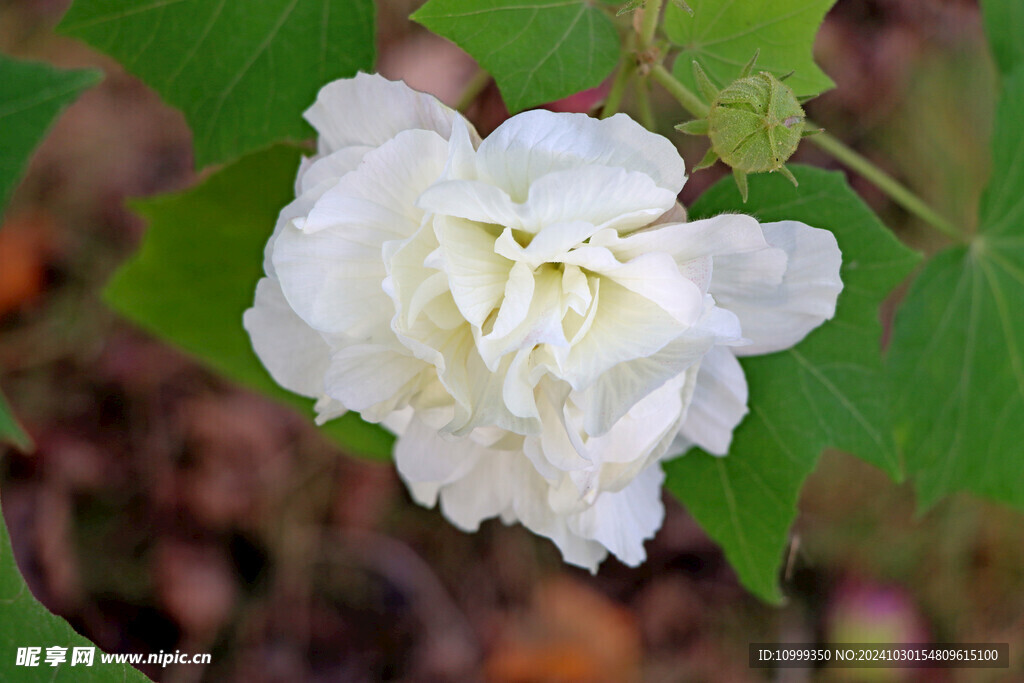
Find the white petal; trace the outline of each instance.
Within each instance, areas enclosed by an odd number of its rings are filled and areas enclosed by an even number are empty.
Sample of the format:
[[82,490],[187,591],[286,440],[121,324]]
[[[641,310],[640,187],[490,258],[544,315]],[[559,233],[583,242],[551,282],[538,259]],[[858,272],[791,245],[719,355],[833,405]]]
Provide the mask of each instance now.
[[680,431],[681,436],[712,454],[725,456],[731,443],[733,431],[747,413],[748,388],[743,370],[732,351],[726,347],[716,346],[705,355],[697,374],[692,400]]
[[417,129],[434,131],[447,140],[450,134],[453,120],[460,115],[433,97],[413,90],[401,82],[390,81],[378,75],[359,73],[354,78],[337,80],[324,86],[320,91],[315,102],[305,113],[305,117],[320,134],[320,153],[328,153],[350,146],[363,146],[378,147],[404,130]]
[[704,294],[694,282],[683,275],[674,260],[668,254],[660,253],[643,254],[625,263],[618,262],[609,250],[601,247],[582,246],[565,256],[565,263],[575,265],[605,276],[621,286],[656,304],[683,325],[688,326],[694,324],[704,310]]
[[597,309],[589,330],[569,351],[563,361],[564,376],[576,390],[584,390],[602,374],[620,363],[651,355],[686,331],[686,326],[680,323],[655,303],[606,278],[602,281],[599,294],[595,301]]
[[692,330],[667,345],[649,356],[621,363],[604,373],[585,391],[580,393],[576,401],[583,409],[585,418],[584,427],[587,433],[595,437],[601,436],[610,430],[635,406],[647,397],[656,394],[658,389],[700,360],[714,342],[714,337],[699,330]]
[[609,166],[642,173],[652,178],[657,186],[677,195],[685,180],[684,164],[674,145],[665,138],[648,131],[625,115],[619,114],[601,121],[582,114],[555,113],[535,109],[510,118],[484,140],[477,151],[482,177],[509,192],[515,201],[526,201],[531,184],[548,173],[590,166]]
[[596,572],[598,565],[606,558],[608,551],[601,543],[581,536],[569,528],[569,516],[555,512],[549,504],[547,495],[548,485],[529,465],[526,460],[512,461],[514,468],[524,470],[518,477],[526,484],[514,493],[512,513],[503,515],[505,521],[518,520],[534,533],[551,539],[559,549],[565,562]]
[[453,217],[440,216],[435,219],[435,229],[444,259],[445,271],[449,277],[449,285],[456,304],[466,320],[476,327],[480,327],[495,308],[500,304],[513,263],[494,252],[495,235],[479,224]]
[[478,445],[468,446],[465,442],[473,443],[468,439],[463,439],[459,446],[464,452],[472,450],[480,453],[475,459],[474,468],[467,474],[441,489],[441,509],[446,518],[463,531],[476,531],[483,520],[497,516],[512,508],[514,496],[525,486],[529,485],[523,478],[522,467],[515,467],[515,460],[524,458],[521,454],[498,451],[490,451]]
[[478,181],[457,179],[439,181],[424,191],[417,199],[417,205],[423,210],[443,215],[461,218],[472,221],[516,228],[521,228],[522,221],[519,214],[518,207],[504,190],[493,185]]
[[368,146],[354,146],[341,149],[328,155],[305,159],[300,162],[300,167],[296,180],[296,194],[300,195],[309,191],[325,181],[337,181],[348,173],[356,169],[362,160],[373,148]]
[[675,203],[675,193],[657,186],[649,176],[612,167],[587,166],[567,171],[555,171],[539,178],[531,184],[526,197],[518,201],[510,195],[510,188],[478,180],[459,179],[443,180],[430,187],[419,199],[419,207],[429,211],[536,233],[558,224],[578,222],[589,223],[591,233],[601,228],[621,230],[631,230],[650,223]]
[[449,154],[441,180],[462,179],[477,180],[475,159],[476,153],[476,147],[480,142],[479,136],[470,123],[461,116],[457,116],[453,121],[449,145]]
[[590,223],[583,221],[571,221],[567,222],[549,224],[537,233],[523,251],[524,259],[534,267],[546,262],[560,262],[568,250],[580,244],[591,236],[597,229]]
[[329,180],[319,183],[314,187],[304,192],[282,209],[278,216],[274,230],[265,247],[263,265],[265,273],[276,280],[277,276],[273,266],[273,250],[277,237],[286,229],[294,229],[293,221],[304,219],[312,209],[323,194],[334,186],[335,182]]
[[591,289],[589,279],[578,266],[568,264],[564,266],[562,281],[562,290],[565,297],[563,303],[580,315],[585,315],[592,302],[594,295]]
[[385,241],[408,237],[418,228],[419,218],[412,203],[424,185],[439,173],[444,161],[445,143],[432,132],[409,131],[367,155],[357,170],[348,174],[318,200],[303,228],[285,227],[274,241],[272,261],[286,297],[297,313],[313,327],[323,332],[379,341],[386,337],[394,306],[381,287],[386,274],[382,253]]
[[517,262],[512,267],[505,287],[504,296],[492,330],[488,336],[503,337],[510,333],[525,321],[529,312],[535,289],[535,279],[530,267],[521,262]]
[[535,433],[539,428],[537,421],[516,416],[507,409],[503,395],[505,377],[513,360],[512,356],[505,357],[493,372],[487,368],[476,349],[470,345],[469,349],[464,351],[458,356],[452,357],[442,379],[457,401],[454,418],[444,430],[463,437],[478,427],[497,427],[519,434]]
[[530,374],[531,367],[530,360],[533,349],[521,349],[515,355],[509,367],[504,380],[502,391],[502,396],[505,404],[512,414],[526,418],[539,418],[534,392],[536,383],[531,381]]
[[[419,359],[383,347],[370,345],[353,345],[333,353],[325,379],[326,393],[342,403],[349,409],[362,413],[364,418],[377,421],[394,409],[396,403],[404,402],[408,398],[410,386],[428,366]],[[386,408],[373,410],[380,403],[387,403]]]
[[[652,458],[656,459],[662,454],[656,451],[670,431],[673,436],[677,431],[684,414],[683,387],[686,382],[686,372],[681,372],[652,390],[631,406],[626,414],[618,420],[602,436],[589,433],[586,446],[594,461],[604,464],[613,463],[645,462]],[[612,483],[602,471],[601,485],[604,490]],[[579,395],[573,395],[573,402],[582,406]],[[585,407],[581,415],[590,418]]]
[[[589,469],[592,463],[577,426],[567,421],[565,407],[565,398],[569,393],[563,382],[556,385],[548,380],[541,383],[537,403],[541,420],[541,432],[539,442],[540,450],[529,450],[527,455],[542,474],[550,474],[553,466],[559,473],[576,470]],[[538,458],[543,456],[543,461]]]
[[330,361],[330,347],[323,337],[296,315],[286,301],[276,280],[264,277],[257,284],[254,305],[243,314],[243,325],[249,334],[256,353],[275,381],[286,389],[308,397],[319,397],[324,395],[324,376]]
[[406,237],[412,233],[408,226],[418,227],[423,213],[416,205],[416,198],[442,173],[447,153],[447,142],[432,131],[411,130],[402,132],[392,139],[365,155],[355,173],[348,174],[318,200],[302,228],[311,232],[334,226],[353,223],[392,233],[394,237]]
[[581,221],[597,226],[623,231],[633,230],[650,223],[675,204],[676,192],[657,185],[649,175],[619,167],[599,166],[585,166],[571,170],[557,171],[539,177],[531,184],[523,214],[525,230],[538,232],[553,224]]
[[624,237],[610,231],[601,233],[592,239],[591,244],[608,247],[620,261],[627,261],[650,252],[668,253],[680,264],[704,257],[746,252],[767,247],[759,222],[750,216],[737,214],[724,214],[710,218],[686,223],[669,224],[638,231]]
[[[834,315],[837,298],[843,287],[840,275],[841,255],[833,233],[794,221],[762,224],[766,241],[775,248],[745,254],[716,257],[710,290],[720,305],[734,312],[740,319],[744,336],[752,341],[751,345],[736,349],[737,355],[753,355],[770,353],[791,347],[803,339],[809,332]],[[778,282],[778,266],[784,253],[786,260],[784,273]]]
[[583,538],[596,540],[613,553],[620,561],[629,566],[637,566],[647,558],[642,542],[653,537],[662,524],[664,517],[664,509],[661,499],[661,487],[664,480],[664,474],[660,465],[654,463],[641,472],[628,486],[618,492],[603,492],[587,510],[569,517],[568,522],[570,530]]
[[487,457],[491,455],[486,448],[467,438],[445,437],[419,419],[413,418],[398,438],[394,451],[395,463],[400,475],[408,483],[423,483],[441,486],[461,479],[475,467],[481,457]]
[[[477,337],[477,346],[487,367],[495,369],[501,356],[519,349],[528,349],[540,344],[550,344],[560,347],[568,347],[562,325],[562,300],[561,275],[553,266],[547,265],[530,275],[533,285],[527,311],[518,325],[508,331],[505,325],[500,331],[496,323],[492,333]],[[516,264],[521,273],[523,264]],[[515,307],[519,306],[523,302],[515,301]]]

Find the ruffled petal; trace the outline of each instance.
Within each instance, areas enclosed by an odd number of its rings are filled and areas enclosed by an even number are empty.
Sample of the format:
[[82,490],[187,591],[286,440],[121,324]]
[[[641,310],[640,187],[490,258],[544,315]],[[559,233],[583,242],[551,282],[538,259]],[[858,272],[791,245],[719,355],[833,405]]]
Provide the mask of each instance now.
[[316,398],[324,395],[324,376],[329,365],[331,348],[324,338],[296,315],[283,296],[279,283],[271,278],[263,278],[257,284],[254,305],[243,314],[243,324],[250,336],[255,352],[274,380],[283,387],[301,395]]
[[404,407],[411,390],[423,371],[429,366],[417,358],[380,346],[357,344],[341,349],[333,354],[324,380],[327,394],[350,409],[361,413],[366,420],[378,421],[397,407]]
[[340,149],[328,155],[301,159],[296,181],[296,194],[300,196],[324,182],[336,183],[339,179],[356,169],[362,160],[374,148],[366,146],[353,146]]
[[770,248],[748,253],[716,257],[710,291],[721,306],[730,310],[739,317],[745,337],[751,340],[751,344],[735,350],[737,355],[756,355],[770,353],[792,347],[804,338],[809,332],[834,315],[837,298],[843,286],[840,276],[841,254],[833,234],[826,230],[816,229],[794,220],[761,225]]
[[[714,336],[697,327],[649,356],[621,363],[604,373],[585,391],[579,392],[575,399],[583,410],[585,431],[593,437],[602,436],[611,430],[636,406],[646,398],[658,393],[661,387],[699,361],[715,342]],[[635,447],[627,450],[635,452],[641,450]]]
[[499,305],[503,297],[513,262],[495,253],[494,246],[496,235],[481,225],[458,218],[442,216],[435,219],[435,230],[440,243],[444,261],[444,270],[449,276],[449,287],[456,304],[466,320],[478,328],[482,326],[487,318]]
[[586,245],[574,250],[564,258],[564,262],[606,276],[609,280],[654,303],[685,327],[694,324],[704,311],[704,293],[694,281],[683,274],[671,256],[661,253],[649,253],[640,255],[625,263],[619,262],[608,249]]
[[627,116],[620,114],[601,120],[581,114],[555,113],[543,110],[532,110],[508,119],[485,139],[477,149],[481,178],[505,190],[515,201],[522,202],[527,199],[532,183],[550,173],[592,166],[608,166],[646,174],[661,188],[677,195],[686,180],[684,164],[674,145],[664,137],[651,133]]
[[375,339],[380,343],[392,336],[388,327],[395,308],[381,287],[386,274],[382,253],[385,241],[410,237],[418,229],[421,216],[413,205],[414,199],[440,172],[445,161],[446,143],[433,132],[407,131],[367,155],[357,170],[349,174],[321,196],[305,221],[284,227],[274,242],[272,261],[286,297],[296,313],[314,328],[329,334],[345,334],[358,339]]
[[[489,457],[493,454],[486,448],[467,438],[444,437],[434,428],[413,417],[398,438],[394,451],[395,463],[401,477],[409,484],[424,484],[439,487],[464,479],[469,472],[475,468],[482,457]],[[491,513],[475,519],[477,525],[481,519],[501,513],[500,509],[483,511]],[[471,516],[460,516],[460,521],[472,521]],[[473,524],[466,524],[463,529]]]
[[603,492],[589,508],[568,518],[569,529],[578,536],[599,542],[625,564],[634,567],[642,563],[647,557],[643,545],[645,540],[652,539],[664,520],[664,507],[661,500],[661,487],[664,480],[664,474],[660,465],[656,463],[641,471],[623,490],[612,492]]
[[422,209],[539,234],[550,226],[564,223],[583,222],[594,226],[591,231],[602,228],[624,231],[636,229],[653,221],[671,207],[675,200],[675,193],[656,185],[648,175],[615,167],[586,166],[569,170],[555,171],[538,178],[530,186],[526,197],[516,201],[510,193],[514,189],[478,180],[455,179],[439,182],[426,191],[418,200]]
[[743,370],[732,351],[725,347],[718,346],[711,349],[703,358],[697,376],[692,399],[679,433],[686,441],[696,445],[715,455],[726,455],[731,443],[733,432],[747,413],[748,389]]
[[632,233],[624,237],[612,231],[603,232],[595,236],[590,242],[595,246],[605,246],[621,261],[628,261],[647,253],[665,253],[670,255],[680,264],[705,257],[747,252],[765,248],[767,244],[759,223],[751,216],[736,214],[724,214],[710,218],[691,222],[660,225]]
[[432,96],[412,90],[402,82],[388,80],[376,74],[358,73],[355,78],[338,80],[325,85],[320,91],[315,102],[305,113],[305,117],[319,133],[319,150],[322,155],[350,146],[380,146],[403,131],[419,129],[436,132],[447,140],[451,132],[453,119],[461,116]]
[[592,304],[597,307],[589,330],[565,355],[560,364],[565,378],[577,390],[585,390],[604,373],[620,363],[651,355],[685,332],[686,327],[655,303],[609,279],[603,279]]

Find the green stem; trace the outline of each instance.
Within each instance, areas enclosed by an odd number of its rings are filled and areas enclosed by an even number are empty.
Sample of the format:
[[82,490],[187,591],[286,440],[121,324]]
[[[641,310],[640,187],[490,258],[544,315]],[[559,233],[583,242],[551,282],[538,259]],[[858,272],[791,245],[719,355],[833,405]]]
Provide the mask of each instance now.
[[461,95],[455,108],[461,113],[464,113],[473,103],[491,81],[491,76],[485,69],[478,69],[466,86]]
[[655,130],[656,124],[650,100],[650,96],[648,82],[648,78],[642,78],[635,81],[636,91],[636,101],[637,115],[640,123],[647,129],[651,131]]
[[647,0],[644,7],[640,38],[640,45],[641,49],[645,49],[653,43],[660,17],[662,4],[662,0]]
[[[958,241],[963,241],[966,237],[955,225],[943,217],[890,175],[835,137],[823,132],[807,139],[862,176],[884,192],[894,201],[908,211],[944,234]],[[657,64],[652,67],[651,76],[657,81],[692,115],[697,118],[704,118],[710,109],[696,95],[677,80],[663,65]],[[806,124],[808,128],[815,128],[809,120]]]
[[692,115],[696,118],[702,118],[708,115],[709,107],[698,96],[684,86],[661,64],[656,64],[651,67],[650,76],[659,83]]
[[628,55],[623,57],[623,61],[610,88],[601,112],[600,118],[604,119],[610,117],[619,110],[626,87],[631,79],[637,68],[635,61]]
[[[808,142],[816,145],[875,185],[906,210],[946,235],[958,241],[963,241],[966,237],[955,225],[940,215],[907,188],[870,161],[837,138],[827,133],[822,133],[807,138]],[[808,122],[808,128],[817,127]]]

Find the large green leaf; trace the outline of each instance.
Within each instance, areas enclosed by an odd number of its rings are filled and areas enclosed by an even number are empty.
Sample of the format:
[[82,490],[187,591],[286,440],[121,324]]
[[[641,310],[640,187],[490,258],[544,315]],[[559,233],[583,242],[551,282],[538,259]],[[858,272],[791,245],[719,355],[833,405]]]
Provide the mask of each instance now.
[[[247,386],[295,406],[311,415],[311,402],[282,389],[272,380],[256,357],[242,325],[242,312],[252,305],[256,283],[262,275],[263,250],[281,208],[294,198],[293,180],[300,156],[297,150],[277,147],[246,157],[214,175],[199,186],[181,193],[133,203],[133,207],[150,223],[142,248],[115,276],[105,292],[108,302],[119,312],[155,334],[179,346],[214,369]],[[362,422],[352,413],[330,422],[322,429],[350,452],[384,459],[390,455],[392,438],[379,427]]]
[[469,53],[495,78],[507,107],[513,113],[599,85],[609,74],[619,60],[619,41],[610,17],[584,0],[431,0],[411,17],[432,31],[453,41]]
[[0,54],[0,214],[6,205],[11,193],[23,174],[29,158],[61,111],[77,98],[81,92],[101,79],[101,73],[93,69],[73,70],[62,70],[43,63],[19,61]]
[[[140,682],[150,680],[128,664],[102,664],[100,651],[95,645],[75,632],[66,621],[50,613],[32,594],[18,570],[14,557],[6,525],[0,517],[0,680],[21,682],[50,681],[82,681],[88,683]],[[37,666],[19,666],[17,662],[18,648],[40,648]],[[92,667],[81,663],[71,667],[73,649],[77,647],[94,649]],[[66,647],[65,662],[55,667],[45,663],[47,647]]]
[[1024,105],[1024,63],[1004,81],[1002,98],[997,111],[993,139],[993,167],[991,180],[982,201],[979,229],[969,245],[948,249],[929,262],[912,287],[897,316],[889,363],[902,391],[897,396],[898,431],[908,473],[913,476],[921,504],[927,506],[951,491],[967,490],[1024,508],[1024,245],[1024,142],[1020,114]]
[[756,68],[781,76],[793,72],[787,83],[800,96],[814,96],[834,86],[833,82],[814,62],[812,53],[815,37],[825,14],[836,0],[686,0],[693,11],[692,16],[671,2],[666,9],[665,30],[670,39],[682,49],[674,64],[673,73],[687,88],[696,89],[691,63],[696,59],[719,86],[724,86],[737,78],[743,66],[760,50]]
[[987,35],[1000,73],[1009,74],[1019,65],[1024,63],[1024,12],[1024,3],[1019,0],[982,0],[983,13]]
[[842,175],[794,165],[793,170],[801,185],[796,189],[778,174],[752,176],[749,201],[744,205],[731,179],[723,180],[704,193],[690,213],[699,218],[728,211],[751,213],[766,222],[790,219],[833,231],[843,254],[842,277],[844,284],[835,315],[790,351],[741,359],[750,391],[750,412],[735,432],[729,455],[721,459],[696,450],[666,464],[667,486],[720,545],[745,586],[766,600],[780,601],[777,577],[790,527],[796,515],[799,492],[823,448],[835,447],[855,454],[897,476],[900,470],[888,420],[888,386],[880,358],[879,304],[915,263],[916,255],[901,245],[847,185]]
[[193,131],[198,166],[229,160],[280,139],[302,139],[310,134],[300,115],[313,101],[318,90],[326,82],[373,68],[374,56],[373,0],[75,0],[58,30],[79,38],[112,56],[183,111]]

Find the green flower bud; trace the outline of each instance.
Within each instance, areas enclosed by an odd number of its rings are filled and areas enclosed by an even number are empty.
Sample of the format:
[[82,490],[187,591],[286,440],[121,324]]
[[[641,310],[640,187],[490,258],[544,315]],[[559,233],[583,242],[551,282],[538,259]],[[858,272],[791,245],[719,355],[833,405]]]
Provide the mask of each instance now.
[[708,117],[708,135],[715,153],[729,166],[747,173],[771,172],[781,169],[786,161],[797,149],[804,127],[805,114],[792,90],[769,72],[761,72],[754,75],[739,79],[720,91],[711,105]]
[[700,90],[711,103],[707,118],[688,122],[676,127],[685,133],[708,136],[712,145],[707,154],[694,170],[708,167],[720,158],[731,167],[744,200],[747,195],[747,174],[779,171],[796,185],[796,180],[784,164],[796,150],[802,137],[816,131],[805,131],[805,113],[793,91],[771,73],[761,72],[751,75],[757,56],[756,52],[737,80],[720,90],[715,87],[697,62],[693,62],[695,76]]

